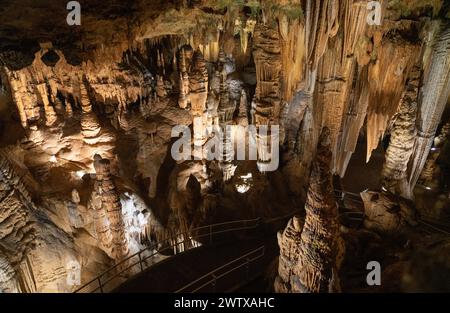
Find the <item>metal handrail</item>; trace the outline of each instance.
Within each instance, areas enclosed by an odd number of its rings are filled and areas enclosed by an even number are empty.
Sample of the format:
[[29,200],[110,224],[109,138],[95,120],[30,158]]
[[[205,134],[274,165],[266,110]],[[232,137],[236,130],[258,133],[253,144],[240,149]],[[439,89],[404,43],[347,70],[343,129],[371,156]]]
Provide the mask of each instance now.
[[450,232],[439,227],[443,225],[437,225],[430,221],[422,220],[424,219],[419,219],[418,222],[439,232],[447,236],[450,236]]
[[[192,294],[200,290],[206,286],[211,285],[216,286],[218,280],[241,268],[245,266],[248,267],[250,263],[261,258],[265,255],[265,245],[251,251],[223,265],[207,273],[186,285],[182,287],[175,291],[175,293],[185,292],[185,290],[206,278],[212,278],[200,286],[191,291]],[[218,272],[233,264],[243,260],[245,259],[245,263],[240,264],[218,275],[217,276]],[[257,255],[251,258],[249,257],[257,253]],[[247,274],[248,277],[248,271]]]
[[[86,288],[94,283],[97,283],[97,287],[89,292],[98,292],[96,291],[104,292],[104,287],[114,279],[138,264],[140,268],[137,274],[144,270],[143,264],[149,259],[159,254],[163,250],[174,248],[191,241],[192,240],[187,232],[181,232],[156,244],[145,248],[127,257],[106,270],[74,291],[75,294]],[[261,218],[254,219],[239,220],[212,224],[195,228],[190,231],[191,234],[207,228],[208,232],[204,234],[195,235],[195,238],[198,239],[206,237],[210,237],[210,244],[213,240],[213,235],[224,233],[250,229],[254,229],[259,225]],[[215,231],[213,230],[219,226],[226,226],[236,224],[243,222],[244,226]],[[106,279],[108,280],[102,282],[102,278],[106,276],[121,265],[126,267]],[[136,256],[140,259],[138,261],[128,265],[129,261]],[[150,255],[144,257],[143,254],[148,251],[150,251]],[[178,237],[182,236],[183,240],[179,241]],[[157,247],[162,244],[162,249]],[[144,268],[150,267],[149,265]]]
[[344,196],[345,197],[347,195],[351,197],[353,201],[361,202],[362,203],[361,195],[356,193],[346,191],[337,189],[334,190],[334,191],[336,195],[340,197]]

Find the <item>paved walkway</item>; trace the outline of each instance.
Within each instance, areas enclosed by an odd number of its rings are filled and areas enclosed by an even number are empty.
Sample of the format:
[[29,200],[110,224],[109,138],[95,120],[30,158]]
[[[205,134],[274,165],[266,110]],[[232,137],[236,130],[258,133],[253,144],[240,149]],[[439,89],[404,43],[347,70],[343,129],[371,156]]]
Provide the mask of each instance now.
[[[269,265],[279,253],[276,236],[276,226],[270,225],[263,225],[254,232],[256,232],[246,239],[242,238],[223,244],[204,246],[184,252],[164,260],[141,273],[131,278],[113,291],[121,293],[130,292],[173,292],[221,266],[263,245],[265,246],[265,252],[264,256],[253,263],[249,269],[249,277],[256,278],[263,275]],[[213,286],[208,286],[201,290],[203,292],[223,292],[238,288],[246,283],[244,277],[246,277],[246,268],[243,267],[220,280],[217,284],[214,291]]]

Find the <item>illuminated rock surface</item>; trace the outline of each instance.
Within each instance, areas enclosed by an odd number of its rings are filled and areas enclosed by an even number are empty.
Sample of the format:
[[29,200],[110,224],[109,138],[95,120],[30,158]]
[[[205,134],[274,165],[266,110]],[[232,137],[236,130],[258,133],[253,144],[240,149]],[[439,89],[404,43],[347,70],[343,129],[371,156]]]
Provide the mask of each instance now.
[[[431,246],[438,238],[419,219],[433,217],[440,228],[449,223],[450,159],[449,139],[450,51],[449,6],[442,1],[382,1],[380,26],[368,21],[367,1],[352,0],[234,1],[203,0],[189,1],[114,1],[81,0],[82,25],[71,26],[66,23],[67,8],[58,1],[3,0],[1,8],[0,41],[0,290],[11,292],[71,292],[122,259],[152,245],[162,247],[166,241],[186,240],[186,244],[174,247],[174,253],[203,243],[192,230],[199,226],[233,220],[291,218],[285,230],[279,233],[280,258],[275,289],[280,292],[366,291],[367,286],[354,285],[351,277],[356,268],[364,272],[369,257],[385,257],[388,274],[404,282],[400,290],[434,289],[408,276],[406,271],[420,259],[405,247],[408,240],[420,248]],[[184,159],[174,156],[172,148],[181,142]],[[340,267],[344,256],[341,236],[351,252],[345,255],[345,267]],[[405,258],[400,261],[388,263],[397,252]],[[394,194],[376,191],[359,192],[383,187]],[[272,127],[268,133],[250,133]],[[279,157],[271,150],[279,147]],[[279,165],[271,171],[272,161]]]

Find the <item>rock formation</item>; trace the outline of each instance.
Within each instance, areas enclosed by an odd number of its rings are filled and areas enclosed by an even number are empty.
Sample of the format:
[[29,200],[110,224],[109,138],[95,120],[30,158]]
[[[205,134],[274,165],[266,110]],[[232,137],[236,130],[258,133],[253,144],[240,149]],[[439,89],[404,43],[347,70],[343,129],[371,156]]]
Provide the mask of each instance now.
[[102,158],[96,154],[94,164],[96,175],[96,180],[94,188],[93,199],[93,208],[96,213],[96,227],[98,236],[105,248],[111,255],[113,259],[119,261],[128,255],[128,247],[124,224],[122,214],[122,208],[111,173],[110,165],[110,161]]
[[407,180],[407,168],[409,159],[413,152],[416,130],[417,97],[419,84],[420,72],[419,68],[415,68],[409,79],[407,87],[400,104],[399,110],[394,119],[394,123],[391,130],[391,134],[389,146],[386,152],[386,160],[384,164],[382,175],[383,179],[383,186],[393,193],[398,194],[406,198],[411,198],[409,187]]
[[[340,291],[338,272],[343,258],[343,243],[340,236],[337,203],[334,197],[332,182],[332,176],[330,168],[332,155],[330,150],[331,142],[329,129],[324,128],[320,137],[316,158],[313,163],[309,189],[305,206],[306,214],[305,222],[301,230],[297,219],[292,220],[284,233],[278,235],[281,254],[279,267],[282,284],[277,281],[276,286],[278,292],[335,292]],[[286,267],[293,273],[286,272]]]
[[444,110],[445,106],[450,94],[450,44],[450,28],[446,22],[435,22],[433,25],[433,36],[425,54],[423,81],[420,91],[420,98],[418,110],[418,117],[417,121],[418,135],[415,142],[414,151],[411,160],[411,171],[409,178],[410,188],[413,189],[417,181],[424,166],[433,142],[434,137]]
[[[388,253],[406,249],[404,242],[385,240],[399,232],[412,242],[427,231],[415,226],[415,210],[403,198],[415,199],[417,211],[438,217],[442,225],[448,216],[449,129],[450,59],[449,5],[443,0],[424,1],[414,0],[381,1],[381,20],[375,24],[366,0],[255,0],[129,1],[113,0],[101,5],[93,0],[82,1],[82,26],[66,25],[67,8],[56,0],[33,5],[23,0],[2,2],[0,37],[0,290],[13,292],[74,291],[78,285],[91,280],[112,264],[152,244],[162,247],[167,239],[181,232],[193,247],[198,245],[191,230],[201,225],[257,217],[272,219],[305,207],[306,219],[293,218],[278,238],[280,247],[279,274],[274,288],[281,292],[322,292],[339,290],[339,278],[346,280],[341,286],[353,291],[347,278],[366,260],[365,239],[373,239],[368,248]],[[345,195],[339,204],[342,217],[342,232],[349,243],[360,240],[343,275],[338,275],[343,250],[338,228],[336,207],[330,175]],[[347,193],[383,187],[391,193],[363,193],[366,223],[362,223],[362,204]],[[188,160],[177,160],[171,152],[182,139]],[[173,134],[181,127],[190,135]],[[173,252],[183,251],[187,246],[177,245]],[[207,151],[215,142],[224,145]]]
[[372,191],[366,191],[361,193],[361,197],[364,203],[365,213],[365,218],[364,223],[367,228],[381,233],[390,234],[400,234],[409,228],[407,227],[417,226],[417,219],[415,210],[410,203],[391,194]]
[[[280,86],[281,64],[281,57],[280,40],[278,31],[265,25],[260,24],[255,27],[255,38],[253,55],[255,59],[257,84],[254,102],[254,123],[257,127],[264,126],[278,125],[281,106],[281,90]],[[266,167],[265,165],[270,162],[272,156],[268,153],[271,140],[271,136],[269,132],[267,135],[258,135],[256,139],[258,150],[258,167],[260,171],[264,172]]]

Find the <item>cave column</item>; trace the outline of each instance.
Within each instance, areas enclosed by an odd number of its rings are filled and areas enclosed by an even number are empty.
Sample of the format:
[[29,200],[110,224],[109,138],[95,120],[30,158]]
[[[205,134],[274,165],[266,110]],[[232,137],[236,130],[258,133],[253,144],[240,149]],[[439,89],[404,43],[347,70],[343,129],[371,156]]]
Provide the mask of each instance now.
[[385,162],[383,166],[382,175],[382,182],[383,186],[394,194],[398,194],[406,198],[411,198],[410,191],[407,182],[407,170],[408,162],[412,154],[416,135],[417,134],[415,125],[416,121],[417,103],[418,90],[420,78],[420,67],[416,66],[411,74],[404,94],[401,100],[399,110],[392,127],[390,141],[386,154]]
[[[95,192],[97,193],[100,203],[99,207],[102,212],[104,212],[109,223],[109,230],[111,234],[111,256],[116,260],[122,260],[128,253],[128,244],[125,231],[125,227],[122,215],[122,209],[119,196],[111,173],[110,164],[109,160],[100,158],[97,154],[94,158],[94,165],[96,173]],[[103,232],[108,232],[108,230]]]
[[[291,225],[278,237],[279,241],[281,254],[280,259],[279,278],[274,285],[277,291],[314,293],[321,292],[336,292],[340,291],[338,271],[342,262],[345,248],[340,234],[338,216],[338,207],[335,199],[332,181],[331,164],[332,157],[330,131],[326,126],[320,135],[316,158],[313,163],[305,207],[306,217],[302,230],[297,221]],[[290,232],[292,239],[289,247],[285,246],[286,240],[281,240]],[[283,267],[288,267],[290,272],[288,279],[286,276],[286,271]],[[287,254],[292,263],[285,264]]]
[[425,164],[433,143],[434,137],[442,117],[443,112],[450,94],[450,26],[448,22],[441,21],[437,21],[435,25],[435,34],[429,47],[425,53],[424,64],[425,69],[422,81],[422,87],[419,94],[419,103],[417,123],[418,135],[415,140],[414,151],[411,160],[411,171],[409,175],[409,180],[410,190],[413,190]]
[[[252,119],[258,129],[261,126],[279,125],[279,119],[281,108],[281,90],[280,85],[282,61],[280,36],[277,28],[271,28],[261,23],[256,25],[254,39],[254,49],[253,53],[256,69],[256,74],[257,84],[255,92],[254,103],[252,109]],[[271,157],[269,151],[269,145],[272,141],[270,131],[266,134],[262,134],[258,131],[257,139],[258,159],[257,164],[260,171],[265,172],[267,164],[271,163]]]

